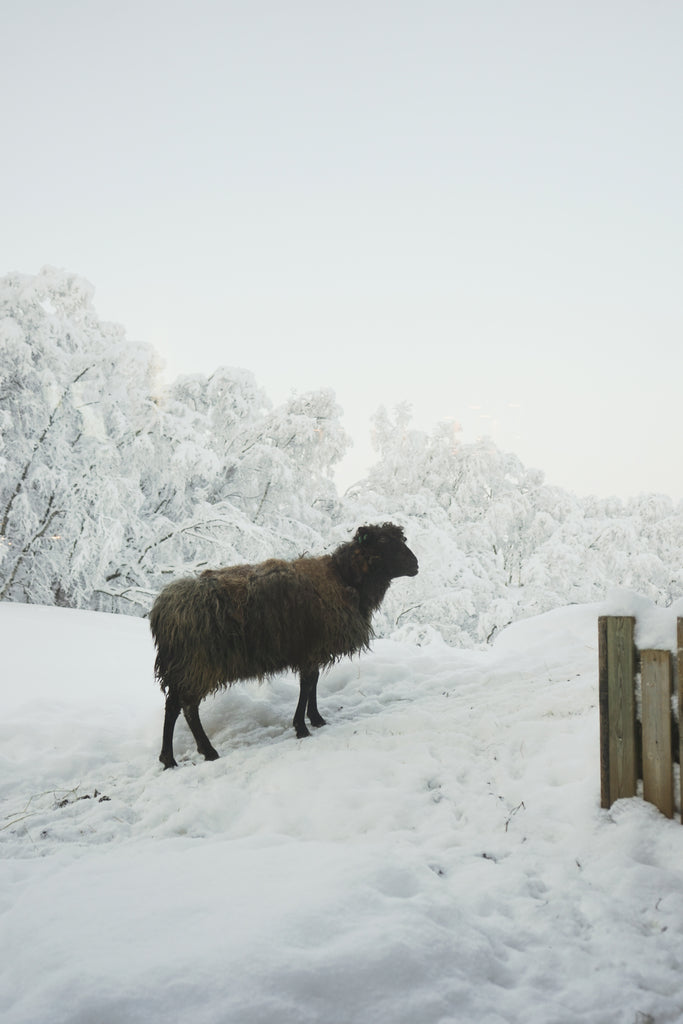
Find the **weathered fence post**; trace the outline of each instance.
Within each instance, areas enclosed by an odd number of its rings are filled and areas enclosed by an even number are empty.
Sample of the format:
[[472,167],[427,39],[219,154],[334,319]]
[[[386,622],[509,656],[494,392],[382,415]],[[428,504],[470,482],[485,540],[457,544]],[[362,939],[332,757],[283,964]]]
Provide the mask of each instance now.
[[[643,797],[669,818],[673,818],[675,806],[674,763],[678,760],[681,791],[683,800],[683,633],[683,618],[677,618],[677,643],[675,660],[669,650],[643,650],[637,653],[634,643],[635,618],[629,617],[605,616],[599,618],[599,675],[601,806],[608,809],[615,800],[636,795],[639,776],[643,781]],[[636,706],[636,675],[640,671],[640,718]],[[678,713],[674,713],[674,677],[677,681],[675,697]]]
[[[678,724],[679,766],[680,786],[681,802],[683,805],[683,618],[677,618],[677,654],[676,658],[677,678],[678,712]],[[683,807],[681,817],[683,824]]]
[[601,804],[606,810],[619,798],[635,796],[637,789],[637,756],[636,735],[634,617],[601,616],[599,620],[599,695],[600,717]]
[[643,798],[654,805],[666,816],[672,819],[674,808],[672,742],[672,659],[669,651],[657,650],[644,650],[640,652],[641,672],[643,769]]

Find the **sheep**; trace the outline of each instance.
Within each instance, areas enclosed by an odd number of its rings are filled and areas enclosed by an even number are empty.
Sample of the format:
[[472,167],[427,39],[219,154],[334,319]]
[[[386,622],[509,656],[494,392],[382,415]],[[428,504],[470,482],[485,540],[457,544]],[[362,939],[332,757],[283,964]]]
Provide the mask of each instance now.
[[373,635],[371,615],[380,606],[393,578],[418,575],[418,560],[406,543],[403,529],[391,523],[358,527],[353,539],[324,557],[301,557],[291,561],[270,559],[261,563],[206,570],[197,577],[177,580],[161,590],[149,614],[150,625],[156,647],[155,676],[166,696],[162,746],[159,759],[165,768],[178,767],[173,754],[173,731],[181,709],[196,741],[198,751],[208,761],[219,757],[205,733],[199,717],[198,705],[204,697],[239,680],[264,679],[289,668],[299,674],[300,692],[293,720],[297,738],[309,736],[305,714],[314,728],[326,725],[317,708],[317,685],[320,671],[343,657],[367,649]]

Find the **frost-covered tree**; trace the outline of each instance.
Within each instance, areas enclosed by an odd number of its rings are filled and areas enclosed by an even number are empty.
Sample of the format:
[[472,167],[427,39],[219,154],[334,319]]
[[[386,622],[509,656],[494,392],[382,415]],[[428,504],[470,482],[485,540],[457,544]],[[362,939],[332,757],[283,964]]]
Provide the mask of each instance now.
[[456,422],[440,423],[429,433],[413,429],[409,405],[376,413],[371,429],[378,457],[367,478],[340,501],[332,476],[349,443],[333,393],[327,389],[294,395],[275,408],[248,370],[222,367],[209,376],[188,375],[162,386],[153,349],[128,342],[121,328],[97,319],[90,285],[74,275],[48,268],[35,276],[12,274],[0,280],[0,598],[142,613],[168,578],[212,565],[326,550],[345,538],[362,522],[390,519],[403,524],[420,561],[419,577],[394,583],[377,622],[379,632],[426,638],[436,631],[453,644],[485,643],[512,620],[570,602],[597,600],[613,586],[625,586],[667,603],[683,594],[683,504],[655,494],[629,500],[581,499],[545,483],[544,476],[486,440],[464,445]]
[[357,504],[371,504],[378,514],[400,518],[406,525],[412,542],[426,553],[418,579],[410,583],[411,606],[404,609],[393,606],[393,596],[385,603],[386,614],[395,618],[393,623],[438,629],[451,643],[488,639],[515,615],[510,588],[522,586],[526,558],[547,531],[547,525],[539,509],[535,494],[542,485],[542,474],[528,469],[515,456],[502,453],[488,440],[465,446],[460,440],[458,424],[448,421],[437,425],[430,435],[410,427],[410,406],[401,405],[392,416],[381,408],[373,420],[373,438],[380,456],[366,483],[349,496]]
[[683,502],[676,505],[669,499],[650,495],[630,501],[584,499],[546,484],[542,473],[525,467],[516,456],[499,450],[488,438],[469,445],[461,444],[457,424],[442,422],[429,434],[411,428],[409,406],[401,405],[391,415],[381,408],[373,420],[373,438],[380,457],[367,478],[347,498],[347,518],[360,515],[398,519],[405,527],[421,562],[420,575],[407,586],[398,585],[385,602],[381,627],[385,633],[401,628],[412,636],[427,635],[434,628],[453,644],[489,641],[510,621],[567,603],[600,599],[613,586],[626,586],[665,603],[683,594]]
[[117,549],[127,522],[135,518],[139,503],[136,477],[130,470],[149,401],[147,383],[153,372],[152,349],[126,344],[121,328],[99,322],[92,309],[90,285],[77,277],[48,268],[37,276],[11,275],[0,281],[0,543],[2,547],[0,598],[62,604],[87,605],[94,583]]
[[292,556],[305,549],[320,547],[329,519],[338,514],[338,502],[331,474],[349,442],[340,422],[341,411],[328,390],[293,397],[274,409],[248,371],[222,368],[208,378],[197,375],[178,378],[159,402],[153,438],[154,455],[148,461],[142,483],[146,499],[141,518],[146,526],[143,543],[139,538],[131,545],[118,579],[135,588],[143,577],[154,589],[171,573],[221,562],[257,560],[273,554]]
[[127,342],[121,327],[100,322],[92,305],[92,286],[75,276],[48,267],[36,276],[12,274],[0,283],[0,598],[139,612],[147,608],[154,593],[170,574],[194,571],[209,563],[254,559],[274,553],[290,555],[321,544],[328,520],[339,512],[331,472],[348,444],[333,393],[324,390],[296,396],[274,409],[249,371],[221,368],[210,376],[186,376],[162,388],[152,348]]

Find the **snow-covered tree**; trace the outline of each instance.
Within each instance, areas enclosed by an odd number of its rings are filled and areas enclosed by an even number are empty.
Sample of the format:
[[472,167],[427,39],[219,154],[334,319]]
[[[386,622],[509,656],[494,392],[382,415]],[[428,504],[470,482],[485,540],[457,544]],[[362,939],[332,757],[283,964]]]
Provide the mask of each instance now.
[[404,525],[421,561],[419,577],[392,589],[383,607],[381,629],[387,633],[399,627],[418,637],[435,628],[452,644],[489,640],[511,620],[572,602],[598,600],[613,586],[626,586],[659,601],[672,601],[683,592],[683,504],[652,494],[632,501],[584,499],[546,484],[542,473],[525,467],[515,455],[502,452],[487,438],[467,445],[460,442],[457,424],[449,421],[437,425],[430,435],[410,427],[410,406],[400,405],[392,416],[381,408],[373,420],[373,438],[380,457],[366,479],[347,498],[347,518],[360,515],[396,519]]
[[78,277],[48,267],[36,276],[12,274],[0,282],[0,598],[142,612],[167,577],[225,561],[256,559],[274,553],[293,555],[306,548],[319,548],[329,519],[339,513],[331,473],[348,444],[333,393],[325,390],[293,396],[275,409],[248,371],[220,367],[212,376],[183,376],[166,388],[160,384],[156,357],[150,347],[128,343],[121,327],[100,322],[92,305],[92,288]]
[[323,551],[346,539],[361,522],[391,520],[402,524],[420,560],[419,577],[394,582],[377,621],[378,631],[428,639],[436,631],[453,644],[485,643],[512,620],[570,602],[597,600],[613,586],[628,587],[666,604],[683,594],[683,504],[655,494],[627,500],[582,499],[545,483],[543,475],[485,439],[464,445],[457,422],[441,422],[429,433],[412,428],[410,406],[378,411],[371,426],[378,460],[366,479],[340,500],[332,476],[349,443],[333,393],[325,389],[295,395],[275,408],[248,370],[222,367],[210,375],[187,375],[163,386],[156,355],[149,346],[128,342],[121,327],[98,320],[91,286],[74,275],[48,268],[35,276],[12,274],[0,280],[0,599],[143,613],[168,578],[214,565]]
[[[127,522],[135,518],[139,503],[135,475],[129,471],[147,406],[147,379],[153,372],[153,353],[148,347],[127,345],[120,327],[99,322],[92,308],[90,287],[80,278],[47,268],[37,276],[11,275],[0,282],[0,540],[4,549],[0,597],[46,603],[87,604],[94,584],[115,552]],[[120,372],[128,364],[129,373]]]
[[332,468],[341,457],[349,441],[340,423],[341,412],[329,390],[294,397],[274,409],[248,371],[221,368],[209,377],[195,376],[178,378],[159,402],[153,436],[153,454],[145,466],[142,480],[145,502],[141,515],[144,536],[133,537],[118,576],[118,585],[140,589],[143,578],[154,591],[169,575],[223,562],[257,560],[273,554],[292,556],[305,549],[320,548],[330,518],[339,513],[336,492],[331,476]]

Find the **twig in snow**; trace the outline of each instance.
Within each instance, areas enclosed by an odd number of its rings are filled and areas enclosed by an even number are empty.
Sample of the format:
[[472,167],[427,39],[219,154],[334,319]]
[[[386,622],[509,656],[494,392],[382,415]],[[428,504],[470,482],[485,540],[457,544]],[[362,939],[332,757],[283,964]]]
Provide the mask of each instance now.
[[526,810],[525,805],[522,800],[515,808],[513,808],[505,822],[505,832],[507,833],[511,821],[514,816],[521,810]]

